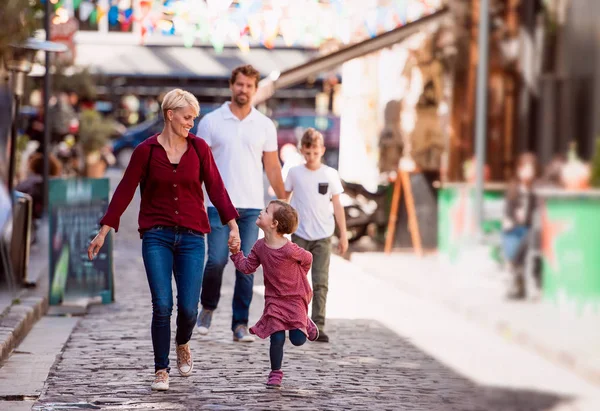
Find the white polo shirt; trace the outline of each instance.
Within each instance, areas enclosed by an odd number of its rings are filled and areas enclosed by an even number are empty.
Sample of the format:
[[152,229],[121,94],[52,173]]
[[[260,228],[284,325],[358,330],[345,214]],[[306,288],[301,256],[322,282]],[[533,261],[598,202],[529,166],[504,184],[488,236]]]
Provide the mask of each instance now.
[[[235,207],[262,209],[264,205],[263,167],[262,162],[263,152],[277,152],[277,135],[274,122],[253,107],[249,115],[241,121],[232,113],[228,101],[219,108],[203,117],[197,128],[196,135],[204,139],[211,148],[216,163],[229,195]],[[208,206],[214,206],[207,197],[206,202]]]

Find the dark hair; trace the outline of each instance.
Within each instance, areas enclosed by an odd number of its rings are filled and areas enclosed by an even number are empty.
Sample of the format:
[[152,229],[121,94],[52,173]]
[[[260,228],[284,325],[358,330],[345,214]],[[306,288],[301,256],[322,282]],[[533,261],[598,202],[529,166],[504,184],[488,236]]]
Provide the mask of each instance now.
[[314,146],[323,145],[324,147],[324,138],[322,134],[318,131],[313,128],[308,128],[304,133],[301,139],[300,146],[305,148],[309,148]]
[[[519,155],[516,162],[516,166],[515,171],[518,172],[518,169],[527,164],[531,164],[534,170],[534,174],[533,179],[535,180],[539,174],[538,167],[538,163],[536,155],[530,152],[526,152]],[[514,200],[518,197],[520,184],[519,179],[517,174],[515,174],[512,179],[507,189],[506,195],[508,200]]]
[[231,76],[229,81],[231,86],[235,83],[237,76],[240,73],[247,77],[254,78],[256,87],[258,88],[258,84],[260,79],[260,75],[259,71],[255,69],[252,65],[245,65],[236,67],[232,72]]
[[[37,175],[43,175],[43,154],[39,153],[36,153],[31,156],[28,163],[30,171]],[[49,159],[49,176],[59,176],[62,171],[62,166],[60,162],[54,155],[50,154]]]
[[293,233],[297,229],[298,223],[298,214],[296,210],[289,204],[283,201],[279,200],[274,200],[269,203],[269,205],[274,204],[278,206],[273,215],[273,220],[277,222],[277,232],[280,234],[289,234]]

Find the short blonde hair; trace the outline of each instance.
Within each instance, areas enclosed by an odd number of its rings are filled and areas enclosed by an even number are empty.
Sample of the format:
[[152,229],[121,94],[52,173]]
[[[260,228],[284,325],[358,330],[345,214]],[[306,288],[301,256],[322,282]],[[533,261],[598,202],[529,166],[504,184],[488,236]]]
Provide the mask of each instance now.
[[200,112],[200,106],[198,101],[194,95],[187,91],[180,89],[173,89],[167,93],[164,97],[162,101],[161,107],[163,112],[164,117],[166,118],[166,112],[169,110],[173,110],[190,106],[194,109],[196,118]]

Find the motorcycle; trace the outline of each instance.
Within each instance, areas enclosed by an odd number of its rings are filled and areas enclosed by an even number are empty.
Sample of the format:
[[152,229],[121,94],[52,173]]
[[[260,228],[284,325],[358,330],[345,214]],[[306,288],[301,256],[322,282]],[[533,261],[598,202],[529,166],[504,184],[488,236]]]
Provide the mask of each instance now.
[[[387,217],[385,209],[385,204],[388,190],[388,186],[379,186],[376,192],[372,193],[359,184],[342,181],[344,191],[340,196],[340,201],[344,208],[346,220],[346,229],[349,242],[353,243],[368,234],[369,228],[374,226],[376,232],[383,232],[387,225]],[[336,225],[335,235],[339,238],[339,230]]]

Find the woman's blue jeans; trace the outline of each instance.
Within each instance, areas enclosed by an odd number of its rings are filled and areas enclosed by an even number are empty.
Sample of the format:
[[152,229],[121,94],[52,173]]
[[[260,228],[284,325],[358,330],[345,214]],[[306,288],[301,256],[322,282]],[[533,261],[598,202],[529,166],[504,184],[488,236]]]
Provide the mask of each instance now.
[[151,330],[155,363],[155,370],[169,369],[169,357],[171,332],[170,321],[173,304],[172,278],[174,274],[177,290],[177,324],[176,341],[178,345],[185,344],[190,340],[198,312],[198,304],[203,275],[205,244],[204,235],[184,228],[161,227],[152,229],[143,233],[142,248],[142,254],[152,298],[153,312]]

